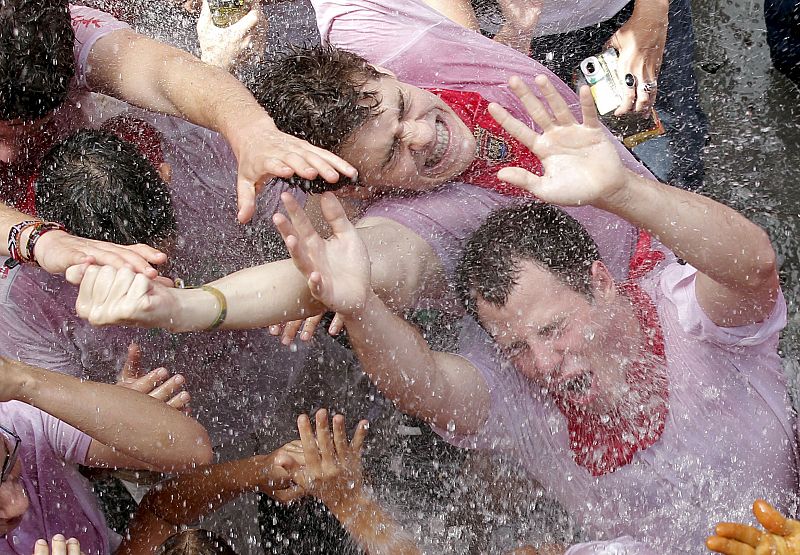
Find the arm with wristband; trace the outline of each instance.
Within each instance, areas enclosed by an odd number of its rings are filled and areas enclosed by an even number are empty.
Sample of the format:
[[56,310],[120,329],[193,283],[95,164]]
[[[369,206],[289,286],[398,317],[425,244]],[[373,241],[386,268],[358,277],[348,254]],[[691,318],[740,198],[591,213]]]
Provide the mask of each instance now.
[[166,255],[151,247],[141,244],[124,246],[77,237],[70,234],[59,223],[43,221],[0,203],[0,234],[6,241],[0,240],[0,256],[8,257],[7,267],[12,267],[20,263],[36,263],[51,274],[63,274],[69,266],[88,262],[108,265],[118,268],[127,267],[136,272],[144,273],[150,277],[156,277],[157,271],[150,265],[165,263]]

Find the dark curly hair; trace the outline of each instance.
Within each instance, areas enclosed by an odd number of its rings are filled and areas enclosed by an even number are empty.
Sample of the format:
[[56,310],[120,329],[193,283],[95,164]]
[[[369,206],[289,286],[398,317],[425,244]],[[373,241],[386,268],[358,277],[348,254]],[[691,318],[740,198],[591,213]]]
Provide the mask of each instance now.
[[125,245],[144,243],[159,248],[165,240],[174,234],[176,227],[169,189],[151,163],[140,154],[136,147],[108,132],[95,130],[80,130],[60,142],[44,157],[36,184],[36,206],[39,217],[62,223],[75,235]]
[[469,239],[457,269],[457,284],[458,292],[469,313],[477,318],[475,301],[478,296],[488,302],[500,307],[504,306],[518,281],[523,261],[533,261],[556,275],[575,291],[591,297],[591,267],[594,261],[600,260],[598,247],[586,230],[575,220],[557,207],[543,203],[533,202],[494,211]]
[[0,0],[0,120],[32,120],[40,118],[61,105],[67,97],[69,85],[75,71],[73,49],[74,37],[67,2],[56,0],[42,2],[38,0]]
[[[301,138],[318,147],[337,153],[341,148],[365,122],[381,113],[379,97],[377,91],[368,88],[368,84],[384,76],[363,58],[353,53],[327,45],[292,47],[285,56],[265,68],[259,75],[259,83],[254,88],[254,96],[273,118],[278,128],[284,132]],[[336,184],[330,184],[320,179],[312,180],[295,179],[293,183],[313,192],[335,190],[351,182],[343,177]]]

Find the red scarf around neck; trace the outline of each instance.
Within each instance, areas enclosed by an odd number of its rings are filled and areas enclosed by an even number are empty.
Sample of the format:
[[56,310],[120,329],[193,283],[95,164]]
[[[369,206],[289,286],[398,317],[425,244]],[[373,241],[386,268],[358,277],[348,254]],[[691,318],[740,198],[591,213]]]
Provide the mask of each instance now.
[[659,321],[657,310],[651,299],[633,280],[640,278],[652,270],[664,257],[664,253],[651,249],[651,240],[648,234],[641,232],[630,267],[629,280],[618,286],[620,293],[630,300],[645,338],[645,357],[631,364],[626,376],[629,397],[632,401],[624,414],[620,412],[602,415],[577,408],[556,392],[549,393],[568,422],[569,449],[573,452],[577,464],[585,468],[594,476],[602,476],[630,463],[636,452],[646,449],[658,441],[663,432],[669,409],[669,389],[663,333]]
[[478,93],[440,89],[427,89],[449,106],[474,134],[476,141],[476,156],[471,165],[456,180],[497,191],[512,196],[534,197],[529,193],[497,179],[497,172],[504,167],[521,167],[537,175],[543,175],[541,162],[533,153],[504,130],[488,112],[489,102]]

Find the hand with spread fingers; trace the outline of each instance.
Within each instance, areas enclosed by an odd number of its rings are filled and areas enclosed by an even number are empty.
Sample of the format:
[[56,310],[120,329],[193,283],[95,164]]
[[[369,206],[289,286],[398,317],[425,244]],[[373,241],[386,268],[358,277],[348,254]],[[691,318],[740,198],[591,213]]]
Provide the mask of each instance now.
[[[294,447],[292,456],[282,461],[285,469],[292,477],[293,481],[308,494],[317,498],[333,510],[343,505],[349,506],[352,500],[360,498],[363,485],[361,458],[362,447],[367,434],[368,421],[360,420],[352,440],[348,442],[344,418],[341,414],[333,417],[333,430],[331,431],[328,410],[322,409],[315,414],[316,431],[313,429],[309,417],[304,414],[298,418],[299,444],[295,442],[289,445]],[[301,447],[302,453],[296,451]]]
[[132,343],[128,347],[127,359],[117,379],[117,385],[143,393],[163,402],[177,410],[186,411],[191,398],[189,393],[183,390],[185,383],[184,377],[179,374],[170,375],[169,371],[165,368],[158,368],[142,376],[141,361],[141,350],[138,344]]
[[709,550],[727,555],[800,555],[800,521],[786,518],[766,501],[762,500],[755,500],[752,511],[764,530],[745,524],[723,522],[718,524],[715,529],[716,535],[709,537],[705,542]]
[[[280,324],[273,325],[268,328],[271,335],[276,336],[280,335],[282,344],[288,346],[292,344],[300,333],[299,339],[305,342],[311,340],[325,313],[301,320],[296,320]],[[327,330],[331,336],[336,336],[342,331],[344,324],[341,315],[336,313],[330,323]]]
[[273,221],[281,234],[295,265],[307,277],[309,290],[316,299],[332,310],[344,314],[353,314],[363,309],[371,289],[370,259],[366,247],[347,217],[341,204],[333,193],[323,193],[321,200],[322,213],[332,230],[330,239],[322,239],[305,213],[291,194],[283,193],[281,197],[290,219],[280,214],[273,215]]
[[56,534],[52,539],[50,546],[45,539],[41,539],[37,540],[33,549],[33,555],[84,555],[77,539],[73,538],[66,539],[62,534]]
[[589,88],[585,86],[579,91],[583,123],[578,122],[563,98],[545,75],[538,75],[534,82],[543,96],[542,100],[518,77],[512,77],[509,81],[510,88],[523,104],[535,123],[543,130],[538,133],[512,116],[502,107],[494,103],[489,106],[490,115],[512,135],[539,157],[543,167],[543,176],[538,176],[521,168],[505,168],[498,172],[499,179],[531,192],[543,201],[564,206],[576,206],[600,203],[623,188],[628,179],[629,172],[622,163],[615,148],[599,120]]

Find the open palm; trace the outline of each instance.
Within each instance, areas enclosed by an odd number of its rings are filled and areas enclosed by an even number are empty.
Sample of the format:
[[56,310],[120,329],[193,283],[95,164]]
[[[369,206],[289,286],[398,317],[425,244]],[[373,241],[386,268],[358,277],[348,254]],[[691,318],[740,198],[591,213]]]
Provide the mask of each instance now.
[[281,197],[290,219],[276,213],[273,219],[285,242],[296,267],[307,277],[309,288],[314,298],[332,310],[344,315],[350,315],[363,308],[371,289],[370,261],[367,249],[335,196],[329,192],[323,195],[321,203],[323,215],[333,231],[332,236],[326,240],[321,238],[304,212],[290,193],[283,193]]
[[490,105],[490,113],[504,129],[530,149],[541,160],[544,172],[542,176],[535,175],[521,168],[506,168],[497,173],[500,179],[513,185],[529,191],[545,202],[566,206],[577,206],[597,203],[618,191],[625,183],[627,172],[606,132],[599,121],[590,92],[584,87],[580,93],[583,124],[577,121],[563,98],[545,76],[537,76],[535,83],[543,93],[545,101],[540,100],[518,77],[512,77],[509,83],[512,90],[523,104],[535,123],[542,129],[542,134],[538,133],[512,116],[503,108],[496,104]]

